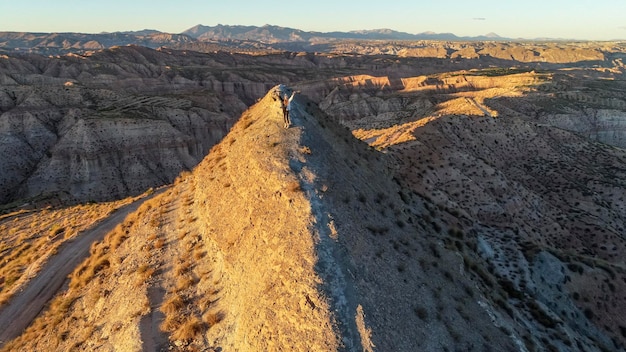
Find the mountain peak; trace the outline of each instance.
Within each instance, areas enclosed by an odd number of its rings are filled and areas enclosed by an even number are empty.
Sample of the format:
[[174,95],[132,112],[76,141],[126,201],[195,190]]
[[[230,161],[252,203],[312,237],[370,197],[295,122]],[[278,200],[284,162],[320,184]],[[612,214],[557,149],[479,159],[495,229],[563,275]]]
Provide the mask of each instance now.
[[485,34],[485,37],[496,38],[503,38],[497,34],[493,32],[488,32],[490,33]]

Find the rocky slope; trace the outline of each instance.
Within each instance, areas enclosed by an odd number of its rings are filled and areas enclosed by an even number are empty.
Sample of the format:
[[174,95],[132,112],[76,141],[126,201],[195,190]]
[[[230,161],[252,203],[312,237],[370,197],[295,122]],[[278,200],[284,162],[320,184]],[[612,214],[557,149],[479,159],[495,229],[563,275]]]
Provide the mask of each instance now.
[[[623,349],[625,339],[622,318],[625,305],[621,294],[626,277],[623,255],[626,244],[624,236],[625,222],[624,151],[548,125],[549,119],[533,119],[515,109],[501,109],[505,104],[487,104],[481,107],[481,93],[453,93],[448,101],[427,117],[407,119],[406,115],[396,115],[395,124],[390,117],[379,122],[385,127],[376,129],[361,128],[355,132],[358,137],[397,158],[397,168],[403,184],[431,200],[438,206],[458,216],[458,221],[479,241],[473,249],[485,263],[485,267],[497,277],[498,286],[508,292],[501,305],[522,322],[530,314],[540,322],[531,334],[561,350],[604,350]],[[530,310],[522,314],[513,307],[525,306]],[[578,119],[576,126],[584,126],[584,120]],[[516,106],[533,106],[527,102]],[[457,243],[450,241],[449,245],[459,247]],[[515,99],[499,97],[507,102]],[[576,334],[585,335],[571,339]]]
[[[622,319],[624,304],[621,294],[626,276],[623,257],[625,243],[624,194],[624,151],[586,140],[565,131],[528,123],[522,120],[459,117],[449,116],[409,128],[414,139],[390,147],[389,154],[397,156],[403,180],[417,192],[431,198],[437,204],[459,215],[463,222],[472,223],[470,232],[478,237],[477,251],[509,294],[505,305],[527,305],[534,300],[539,304],[543,331],[532,333],[563,347],[576,345],[579,350],[589,343],[599,348],[624,348]],[[586,335],[587,343],[579,344],[568,338],[556,340],[548,336],[558,331],[563,336]],[[395,143],[391,137],[385,143]]]

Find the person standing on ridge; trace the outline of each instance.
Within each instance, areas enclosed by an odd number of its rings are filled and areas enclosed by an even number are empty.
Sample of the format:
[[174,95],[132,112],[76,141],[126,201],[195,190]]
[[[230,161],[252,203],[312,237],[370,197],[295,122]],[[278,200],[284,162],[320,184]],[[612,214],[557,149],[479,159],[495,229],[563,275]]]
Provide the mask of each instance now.
[[284,128],[286,128],[290,127],[291,123],[290,116],[290,112],[293,108],[292,103],[292,101],[296,93],[295,90],[288,99],[286,95],[285,95],[283,100],[282,101],[282,105],[284,117]]
[[288,119],[288,113],[287,108],[288,100],[286,97],[286,96],[279,95],[278,97],[281,105],[281,107],[283,113],[284,123],[283,127],[286,128],[287,123]]

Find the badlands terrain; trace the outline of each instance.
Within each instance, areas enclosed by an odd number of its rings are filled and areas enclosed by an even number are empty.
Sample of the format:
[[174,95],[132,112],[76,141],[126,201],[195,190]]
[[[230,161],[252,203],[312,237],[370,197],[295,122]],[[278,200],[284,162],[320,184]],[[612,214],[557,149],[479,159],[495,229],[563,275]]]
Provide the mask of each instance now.
[[[620,351],[626,347],[626,201],[626,93],[623,43],[554,43],[387,41],[350,40],[321,44],[311,51],[285,51],[281,45],[318,45],[313,43],[185,42],[156,49],[133,45],[88,51],[83,47],[58,55],[6,52],[0,59],[0,346],[3,350],[290,351]],[[284,130],[277,94],[297,91],[292,126]]]

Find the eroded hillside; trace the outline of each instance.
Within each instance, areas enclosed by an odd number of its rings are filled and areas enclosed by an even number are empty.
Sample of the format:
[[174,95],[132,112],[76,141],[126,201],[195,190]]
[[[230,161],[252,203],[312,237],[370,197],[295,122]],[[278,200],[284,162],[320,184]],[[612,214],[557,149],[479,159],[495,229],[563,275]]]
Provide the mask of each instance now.
[[[436,56],[375,54],[355,49],[332,54],[265,51],[250,55],[213,51],[206,53],[162,48],[157,50],[131,46],[52,57],[24,54],[3,55],[0,59],[0,152],[13,157],[0,159],[0,203],[57,199],[66,202],[109,200],[141,193],[148,188],[171,182],[178,173],[196,165],[213,145],[221,139],[244,110],[277,83],[298,84],[301,89],[328,112],[352,128],[379,126],[401,114],[408,120],[429,116],[441,104],[456,104],[463,99],[479,112],[506,111],[527,116],[619,146],[625,145],[623,111],[626,104],[622,93],[623,51],[619,44],[488,44],[456,45],[434,42],[427,46],[448,45],[443,51],[474,49],[482,54],[476,57],[457,56],[441,59]],[[517,59],[518,52],[539,53],[540,62]],[[543,55],[552,52],[559,59],[547,60]],[[377,43],[380,49],[393,44]]]
[[505,317],[494,325],[490,313],[498,308],[464,272],[462,259],[442,245],[433,225],[447,227],[444,217],[431,223],[424,220],[433,205],[404,190],[393,179],[384,156],[354,139],[348,131],[331,120],[303,96],[297,97],[293,128],[282,129],[280,106],[271,93],[243,115],[230,133],[191,174],[183,175],[169,191],[148,202],[92,249],[92,255],[72,274],[68,289],[60,294],[49,307],[19,338],[5,345],[5,349],[76,348],[94,350],[122,349],[129,350],[149,349],[254,350],[405,350],[409,349],[440,350],[442,346],[490,346],[510,350],[521,340],[519,332],[501,328],[514,323]]
[[[577,109],[598,113],[600,104],[569,96],[564,93],[553,94],[559,78],[531,73],[484,79],[491,82],[482,88],[458,74],[455,86],[437,85],[437,89],[446,89],[438,104],[427,105],[418,101],[429,101],[424,92],[436,88],[425,84],[416,88],[406,83],[394,93],[372,94],[377,88],[353,82],[334,93],[337,101],[328,103],[327,110],[339,108],[355,119],[345,123],[361,127],[353,131],[355,135],[396,159],[399,178],[405,186],[453,213],[478,242],[474,250],[497,280],[494,284],[508,292],[500,305],[519,321],[531,316],[539,322],[532,334],[560,349],[623,349],[625,339],[622,321],[625,305],[622,295],[626,274],[624,265],[626,192],[624,183],[626,154],[624,150],[590,140],[587,136],[620,145],[621,128],[610,124],[623,122],[623,110],[612,109],[613,119],[589,118],[588,114],[577,115]],[[384,113],[353,113],[363,106],[360,99],[348,98],[360,95],[363,99],[400,102]],[[601,139],[609,133],[595,133],[587,128],[591,124],[610,133],[611,139]],[[587,89],[583,94],[591,95],[599,92]],[[551,126],[566,127],[582,135]],[[515,311],[521,306],[528,308],[527,312]],[[574,334],[585,335],[572,340]]]

